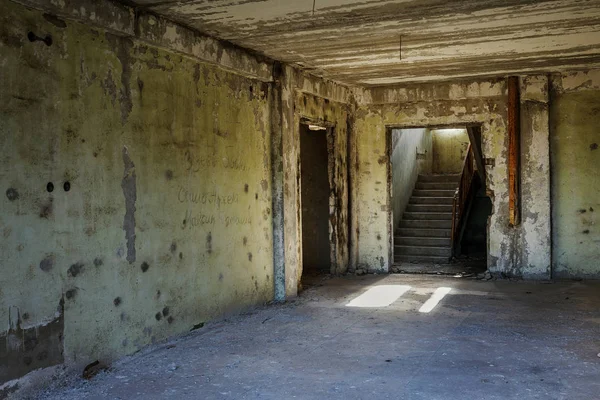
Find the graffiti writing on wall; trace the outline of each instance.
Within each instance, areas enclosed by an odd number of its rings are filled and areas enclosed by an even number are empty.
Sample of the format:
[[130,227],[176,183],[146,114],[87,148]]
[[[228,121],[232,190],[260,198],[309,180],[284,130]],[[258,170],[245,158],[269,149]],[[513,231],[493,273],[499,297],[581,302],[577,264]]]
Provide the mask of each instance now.
[[190,150],[186,150],[184,155],[186,164],[185,165],[186,171],[191,172],[197,172],[209,168],[216,168],[218,167],[231,170],[242,171],[247,171],[248,169],[246,163],[238,157],[224,157],[218,160],[214,155],[204,156],[193,154]]

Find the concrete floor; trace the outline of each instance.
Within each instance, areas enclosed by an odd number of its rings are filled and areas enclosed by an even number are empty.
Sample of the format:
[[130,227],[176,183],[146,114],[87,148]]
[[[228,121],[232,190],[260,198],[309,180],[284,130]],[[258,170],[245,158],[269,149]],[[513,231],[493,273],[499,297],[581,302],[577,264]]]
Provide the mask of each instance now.
[[[440,276],[410,275],[369,276],[328,279],[306,285],[308,289],[294,302],[264,308],[220,322],[212,323],[177,340],[147,349],[118,363],[108,372],[99,374],[90,381],[77,380],[66,387],[50,389],[38,398],[49,399],[409,399],[435,400],[468,399],[600,399],[600,283],[571,282],[563,283],[534,283],[499,281],[481,281]],[[372,308],[348,307],[347,303],[376,285],[397,285],[400,292],[409,289],[388,307]],[[418,311],[439,287],[452,289],[429,314]]]

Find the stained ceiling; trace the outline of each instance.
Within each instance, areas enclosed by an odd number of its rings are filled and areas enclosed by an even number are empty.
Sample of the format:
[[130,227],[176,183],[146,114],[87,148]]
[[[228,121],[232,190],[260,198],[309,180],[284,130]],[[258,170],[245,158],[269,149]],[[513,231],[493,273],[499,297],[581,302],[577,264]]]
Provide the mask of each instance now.
[[274,59],[297,64],[318,74],[344,83],[370,86],[408,82],[444,80],[478,76],[504,75],[510,73],[549,72],[567,69],[581,69],[600,65],[600,0],[557,0],[549,1],[517,0],[459,0],[452,1],[430,0],[251,0],[134,0],[136,5],[211,35],[256,51]]

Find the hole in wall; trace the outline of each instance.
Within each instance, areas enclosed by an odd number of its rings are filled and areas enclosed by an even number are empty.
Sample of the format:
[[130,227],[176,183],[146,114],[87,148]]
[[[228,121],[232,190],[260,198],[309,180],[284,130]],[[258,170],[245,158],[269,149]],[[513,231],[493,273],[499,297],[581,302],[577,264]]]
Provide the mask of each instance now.
[[28,40],[31,42],[39,41],[44,42],[47,46],[51,46],[53,42],[51,35],[47,35],[44,37],[37,36],[34,32],[30,31],[29,31],[27,35]]

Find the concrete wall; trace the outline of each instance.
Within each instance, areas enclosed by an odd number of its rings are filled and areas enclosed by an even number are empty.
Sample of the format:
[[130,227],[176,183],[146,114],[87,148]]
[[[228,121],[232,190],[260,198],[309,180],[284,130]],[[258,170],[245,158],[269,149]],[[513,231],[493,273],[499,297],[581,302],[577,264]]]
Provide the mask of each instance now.
[[[161,18],[114,3],[33,3],[40,11],[3,0],[0,4],[0,184],[2,188],[0,227],[0,317],[6,326],[0,335],[0,382],[32,369],[63,362],[76,367],[97,359],[108,361],[160,339],[189,330],[199,322],[249,306],[296,295],[302,271],[300,122],[313,121],[332,129],[328,150],[330,260],[334,274],[363,267],[375,272],[386,272],[391,262],[392,212],[389,163],[389,128],[481,124],[483,153],[487,161],[487,192],[492,198],[493,212],[488,221],[488,267],[492,273],[535,278],[549,278],[551,251],[557,273],[566,276],[597,276],[592,260],[596,205],[594,125],[599,87],[597,73],[566,74],[553,78],[553,180],[555,249],[550,248],[550,86],[546,75],[521,77],[521,223],[513,228],[508,225],[507,96],[504,78],[368,89],[348,88],[222,43]],[[579,151],[588,146],[583,160],[567,160],[566,154]],[[577,190],[577,202],[568,190]]]
[[7,330],[0,331],[0,381],[16,377],[30,370],[63,362],[76,367],[98,359],[106,362],[170,335],[185,332],[200,322],[253,305],[296,295],[302,273],[299,122],[315,121],[332,129],[328,143],[330,195],[328,209],[330,256],[333,273],[345,272],[348,265],[348,140],[351,105],[348,88],[225,44],[162,18],[113,3],[32,3],[39,11],[4,0],[0,4],[0,149],[0,183],[3,189],[0,218],[0,318]]
[[432,172],[436,174],[452,174],[462,172],[463,164],[469,143],[469,138],[466,129],[454,128],[456,129],[431,129],[432,138],[433,160]]
[[546,76],[533,76],[521,79],[522,165],[523,221],[518,227],[510,227],[508,222],[507,107],[507,92],[505,79],[477,80],[452,83],[418,84],[392,88],[376,88],[360,92],[353,133],[357,153],[353,160],[352,187],[352,212],[351,241],[356,244],[350,268],[365,267],[372,271],[387,271],[391,262],[391,242],[385,238],[391,238],[390,199],[386,183],[388,179],[385,132],[387,127],[442,126],[453,126],[476,123],[481,125],[483,154],[487,161],[487,190],[493,202],[493,210],[488,222],[488,268],[492,273],[533,278],[550,277],[549,160],[547,99],[548,89]]
[[417,128],[413,129],[391,129],[392,141],[391,165],[392,181],[392,205],[394,226],[393,231],[395,232],[397,226],[408,203],[410,198],[419,174],[427,174],[432,172],[432,135],[430,130],[425,128]]
[[348,133],[351,129],[350,91],[346,87],[327,81],[312,78],[287,65],[284,70],[282,105],[283,163],[284,208],[285,288],[287,296],[295,296],[298,292],[302,270],[302,241],[300,181],[300,123],[310,121],[332,128],[333,139],[328,145],[329,156],[330,200],[329,223],[332,273],[343,273],[347,271],[349,255],[348,222],[349,195],[348,186]]
[[587,73],[577,73],[557,75],[552,78],[552,92],[550,112],[551,132],[552,212],[553,244],[552,257],[553,276],[560,278],[600,278],[600,265],[598,261],[598,251],[600,239],[600,70]]
[[[173,334],[187,331],[199,322],[255,304],[265,303],[273,298],[270,132],[270,84],[219,69],[138,41],[3,1],[0,5],[0,150],[0,184],[3,193],[0,202],[0,320],[3,326],[0,336],[0,381],[16,377],[27,370],[64,361],[77,366],[97,359],[108,361]],[[52,35],[52,44],[27,40],[30,31],[40,36]]]

